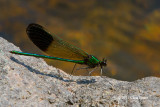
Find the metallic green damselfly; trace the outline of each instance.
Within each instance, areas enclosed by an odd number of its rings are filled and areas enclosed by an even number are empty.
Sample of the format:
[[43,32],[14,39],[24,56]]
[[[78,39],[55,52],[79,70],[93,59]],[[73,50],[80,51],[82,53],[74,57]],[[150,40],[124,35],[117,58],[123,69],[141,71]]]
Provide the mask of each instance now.
[[[105,59],[101,60],[103,61],[98,60],[95,56],[91,55],[90,55],[79,48],[72,45],[66,42],[57,36],[53,34],[50,34],[45,28],[40,25],[33,23],[31,25],[30,23],[26,30],[27,33],[30,39],[36,46],[49,55],[50,56],[37,54],[21,52],[13,50],[14,51],[10,51],[11,53],[28,56],[31,56],[45,58],[57,60],[69,62],[74,62],[72,63],[78,64],[87,65],[86,69],[92,68],[96,68],[96,67],[100,66],[101,70],[101,76],[102,74],[102,68],[107,65],[107,60]],[[95,71],[93,70],[89,72],[92,73],[90,72]],[[73,74],[73,70],[74,70],[73,68],[72,72]],[[75,66],[74,67],[75,69]]]

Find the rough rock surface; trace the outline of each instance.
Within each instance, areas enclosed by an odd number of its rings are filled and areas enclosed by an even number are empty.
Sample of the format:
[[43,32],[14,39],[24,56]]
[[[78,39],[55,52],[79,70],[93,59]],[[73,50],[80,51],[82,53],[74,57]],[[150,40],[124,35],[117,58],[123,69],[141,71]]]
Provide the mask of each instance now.
[[0,37],[0,107],[16,106],[21,107],[25,106],[44,107],[53,107],[57,106],[62,107],[68,106],[79,107],[97,106],[98,107],[110,107],[114,106],[121,107],[160,107],[160,78],[152,77],[143,78],[143,79],[132,82],[120,81],[106,77],[92,76],[71,76],[67,74],[61,70],[48,65],[46,63],[43,59],[28,56],[16,55],[9,53],[9,51],[14,50],[20,51],[20,49],[12,44],[8,42],[4,39]]

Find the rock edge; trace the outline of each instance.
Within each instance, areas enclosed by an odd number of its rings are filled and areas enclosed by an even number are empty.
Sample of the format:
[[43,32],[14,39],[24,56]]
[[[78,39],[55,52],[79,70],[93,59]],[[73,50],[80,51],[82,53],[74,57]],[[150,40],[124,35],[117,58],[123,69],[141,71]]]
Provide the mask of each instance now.
[[15,55],[8,52],[14,50],[20,51],[20,49],[11,43],[4,39],[0,37],[0,106],[17,106],[21,107],[24,106],[45,107],[63,106],[71,106],[75,107],[79,106],[84,107],[89,106],[106,107],[110,106],[137,107],[149,107],[153,106],[156,107],[160,107],[160,78],[154,77],[148,77],[132,82],[120,81],[106,77],[92,76],[71,76],[61,70],[48,65],[46,63],[43,59],[27,56]]

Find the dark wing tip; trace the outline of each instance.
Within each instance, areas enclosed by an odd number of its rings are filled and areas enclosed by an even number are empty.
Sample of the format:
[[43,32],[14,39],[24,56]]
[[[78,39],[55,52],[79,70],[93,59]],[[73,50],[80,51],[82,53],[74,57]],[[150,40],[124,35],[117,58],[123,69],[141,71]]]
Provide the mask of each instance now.
[[53,41],[53,37],[40,25],[38,24],[32,23],[30,24],[29,24],[26,30],[27,33],[30,39],[35,45],[41,49],[41,50],[46,51],[49,46],[52,42]]
[[35,23],[30,23],[32,24],[29,24],[26,30],[27,33],[30,29],[35,28],[43,29],[44,28],[40,25]]

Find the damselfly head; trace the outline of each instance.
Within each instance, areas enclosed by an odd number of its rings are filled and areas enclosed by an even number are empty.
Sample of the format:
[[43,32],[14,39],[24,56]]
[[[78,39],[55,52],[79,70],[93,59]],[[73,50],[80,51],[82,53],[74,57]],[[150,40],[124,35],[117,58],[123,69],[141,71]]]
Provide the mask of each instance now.
[[106,58],[102,58],[104,59],[100,62],[100,66],[107,66],[107,59]]

